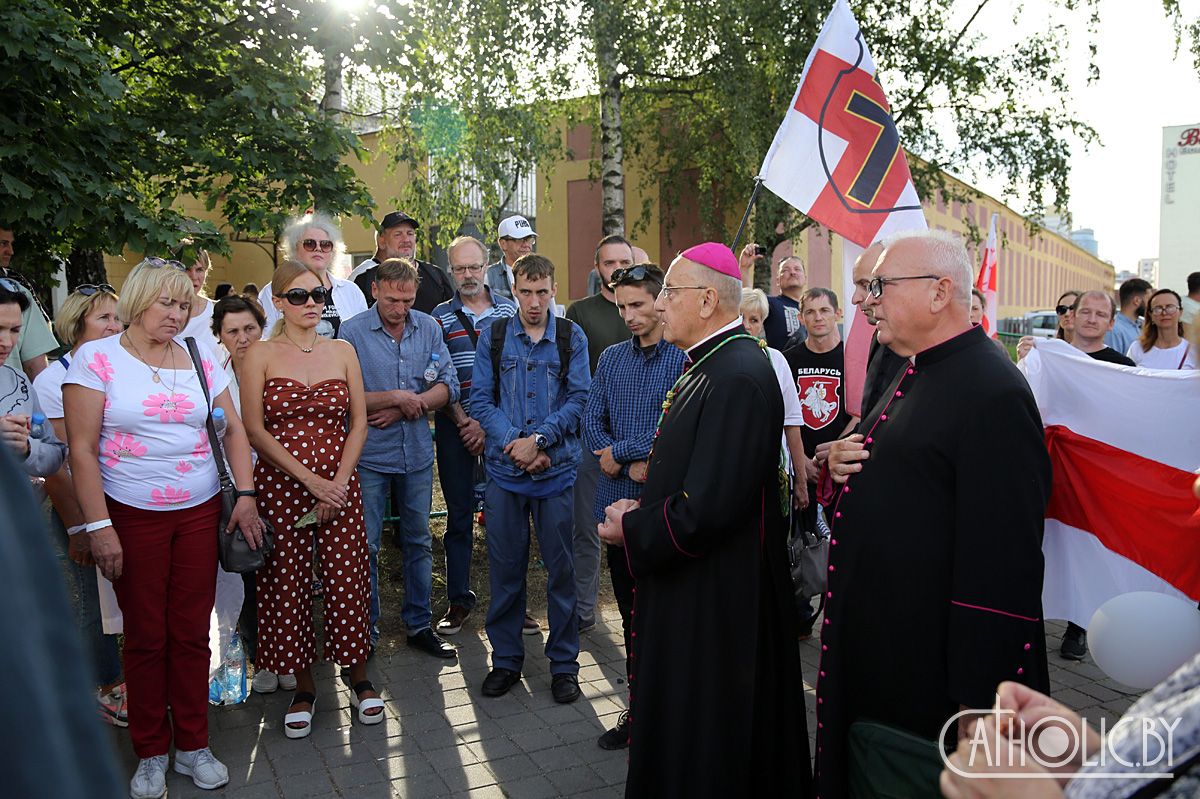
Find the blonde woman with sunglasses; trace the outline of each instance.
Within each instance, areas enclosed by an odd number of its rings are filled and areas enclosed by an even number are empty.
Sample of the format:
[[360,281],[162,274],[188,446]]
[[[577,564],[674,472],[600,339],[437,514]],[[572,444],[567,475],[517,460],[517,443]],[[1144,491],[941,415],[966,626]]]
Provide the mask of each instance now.
[[[367,301],[359,287],[351,281],[342,279],[334,274],[335,268],[345,250],[339,228],[327,214],[312,213],[292,221],[285,229],[282,236],[285,259],[300,263],[314,273],[331,296],[321,309],[321,318],[317,327],[317,334],[326,338],[335,338],[341,322],[367,310]],[[274,302],[276,293],[269,282],[259,294],[258,299],[266,314],[266,337],[272,336],[282,317]]]

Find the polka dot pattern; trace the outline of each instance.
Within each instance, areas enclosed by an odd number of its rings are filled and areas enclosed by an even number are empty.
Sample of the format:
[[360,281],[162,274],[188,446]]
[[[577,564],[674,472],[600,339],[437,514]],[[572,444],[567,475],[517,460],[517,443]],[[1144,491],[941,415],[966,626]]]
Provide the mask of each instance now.
[[[257,572],[258,649],[255,667],[285,674],[308,667],[317,659],[312,609],[312,590],[314,545],[319,556],[324,592],[325,659],[347,666],[366,661],[369,645],[368,614],[369,564],[360,486],[356,473],[350,481],[350,504],[327,524],[295,528],[295,523],[310,511],[317,502],[297,481],[260,458],[254,471],[260,511],[271,520],[276,528],[275,548],[266,566]],[[293,455],[316,474],[330,480],[336,475],[345,440],[345,422],[350,404],[349,387],[341,380],[323,381],[310,387],[287,378],[270,378],[264,389],[265,428]]]

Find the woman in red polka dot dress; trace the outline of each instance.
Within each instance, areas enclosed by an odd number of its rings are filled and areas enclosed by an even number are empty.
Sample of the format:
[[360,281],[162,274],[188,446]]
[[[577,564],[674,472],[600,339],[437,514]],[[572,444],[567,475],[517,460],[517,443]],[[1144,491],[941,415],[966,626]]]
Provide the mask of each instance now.
[[[280,674],[295,673],[298,687],[284,720],[284,732],[291,739],[309,735],[316,696],[311,667],[317,656],[312,614],[313,546],[318,549],[324,586],[325,658],[349,667],[352,685],[351,699],[363,724],[374,724],[383,721],[383,702],[365,675],[370,642],[368,624],[369,571],[361,492],[355,470],[365,440],[367,427],[364,389],[357,356],[349,343],[322,338],[316,332],[328,294],[317,275],[299,263],[287,261],[276,270],[272,279],[275,306],[282,314],[269,339],[252,345],[245,356],[241,389],[243,417],[251,443],[260,456],[254,476],[260,510],[271,519],[276,529],[275,550],[257,577],[258,623],[257,667]],[[317,526],[296,527],[296,522],[315,508]]]

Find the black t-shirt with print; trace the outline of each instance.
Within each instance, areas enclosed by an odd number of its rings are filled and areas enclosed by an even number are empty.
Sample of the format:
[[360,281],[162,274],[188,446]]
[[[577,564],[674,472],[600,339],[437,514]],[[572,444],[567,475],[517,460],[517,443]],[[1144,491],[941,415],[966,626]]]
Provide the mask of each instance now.
[[815,353],[802,343],[783,352],[793,378],[796,382],[805,426],[801,430],[806,455],[812,457],[818,445],[837,439],[847,427],[851,418],[845,409],[844,344],[840,343],[829,352]]

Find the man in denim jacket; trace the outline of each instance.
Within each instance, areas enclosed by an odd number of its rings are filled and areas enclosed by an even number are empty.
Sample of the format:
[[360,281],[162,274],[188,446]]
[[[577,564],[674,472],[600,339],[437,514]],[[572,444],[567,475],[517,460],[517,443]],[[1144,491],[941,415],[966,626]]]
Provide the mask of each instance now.
[[[553,697],[560,703],[572,702],[580,696],[577,678],[579,642],[573,560],[572,488],[580,458],[579,426],[590,384],[586,334],[577,326],[554,315],[554,265],[545,257],[529,253],[514,263],[514,292],[519,308],[517,316],[481,330],[472,377],[472,414],[486,431],[485,464],[488,477],[484,506],[487,520],[491,599],[485,627],[493,650],[492,670],[482,683],[485,696],[503,696],[520,678],[524,652],[521,636],[526,607],[526,574],[529,555],[529,520],[531,516],[547,572],[549,633],[544,651],[551,663]],[[493,336],[502,331],[504,336],[497,377],[492,354]],[[568,352],[568,364],[561,363],[561,350]],[[569,331],[569,345],[557,341]]]

